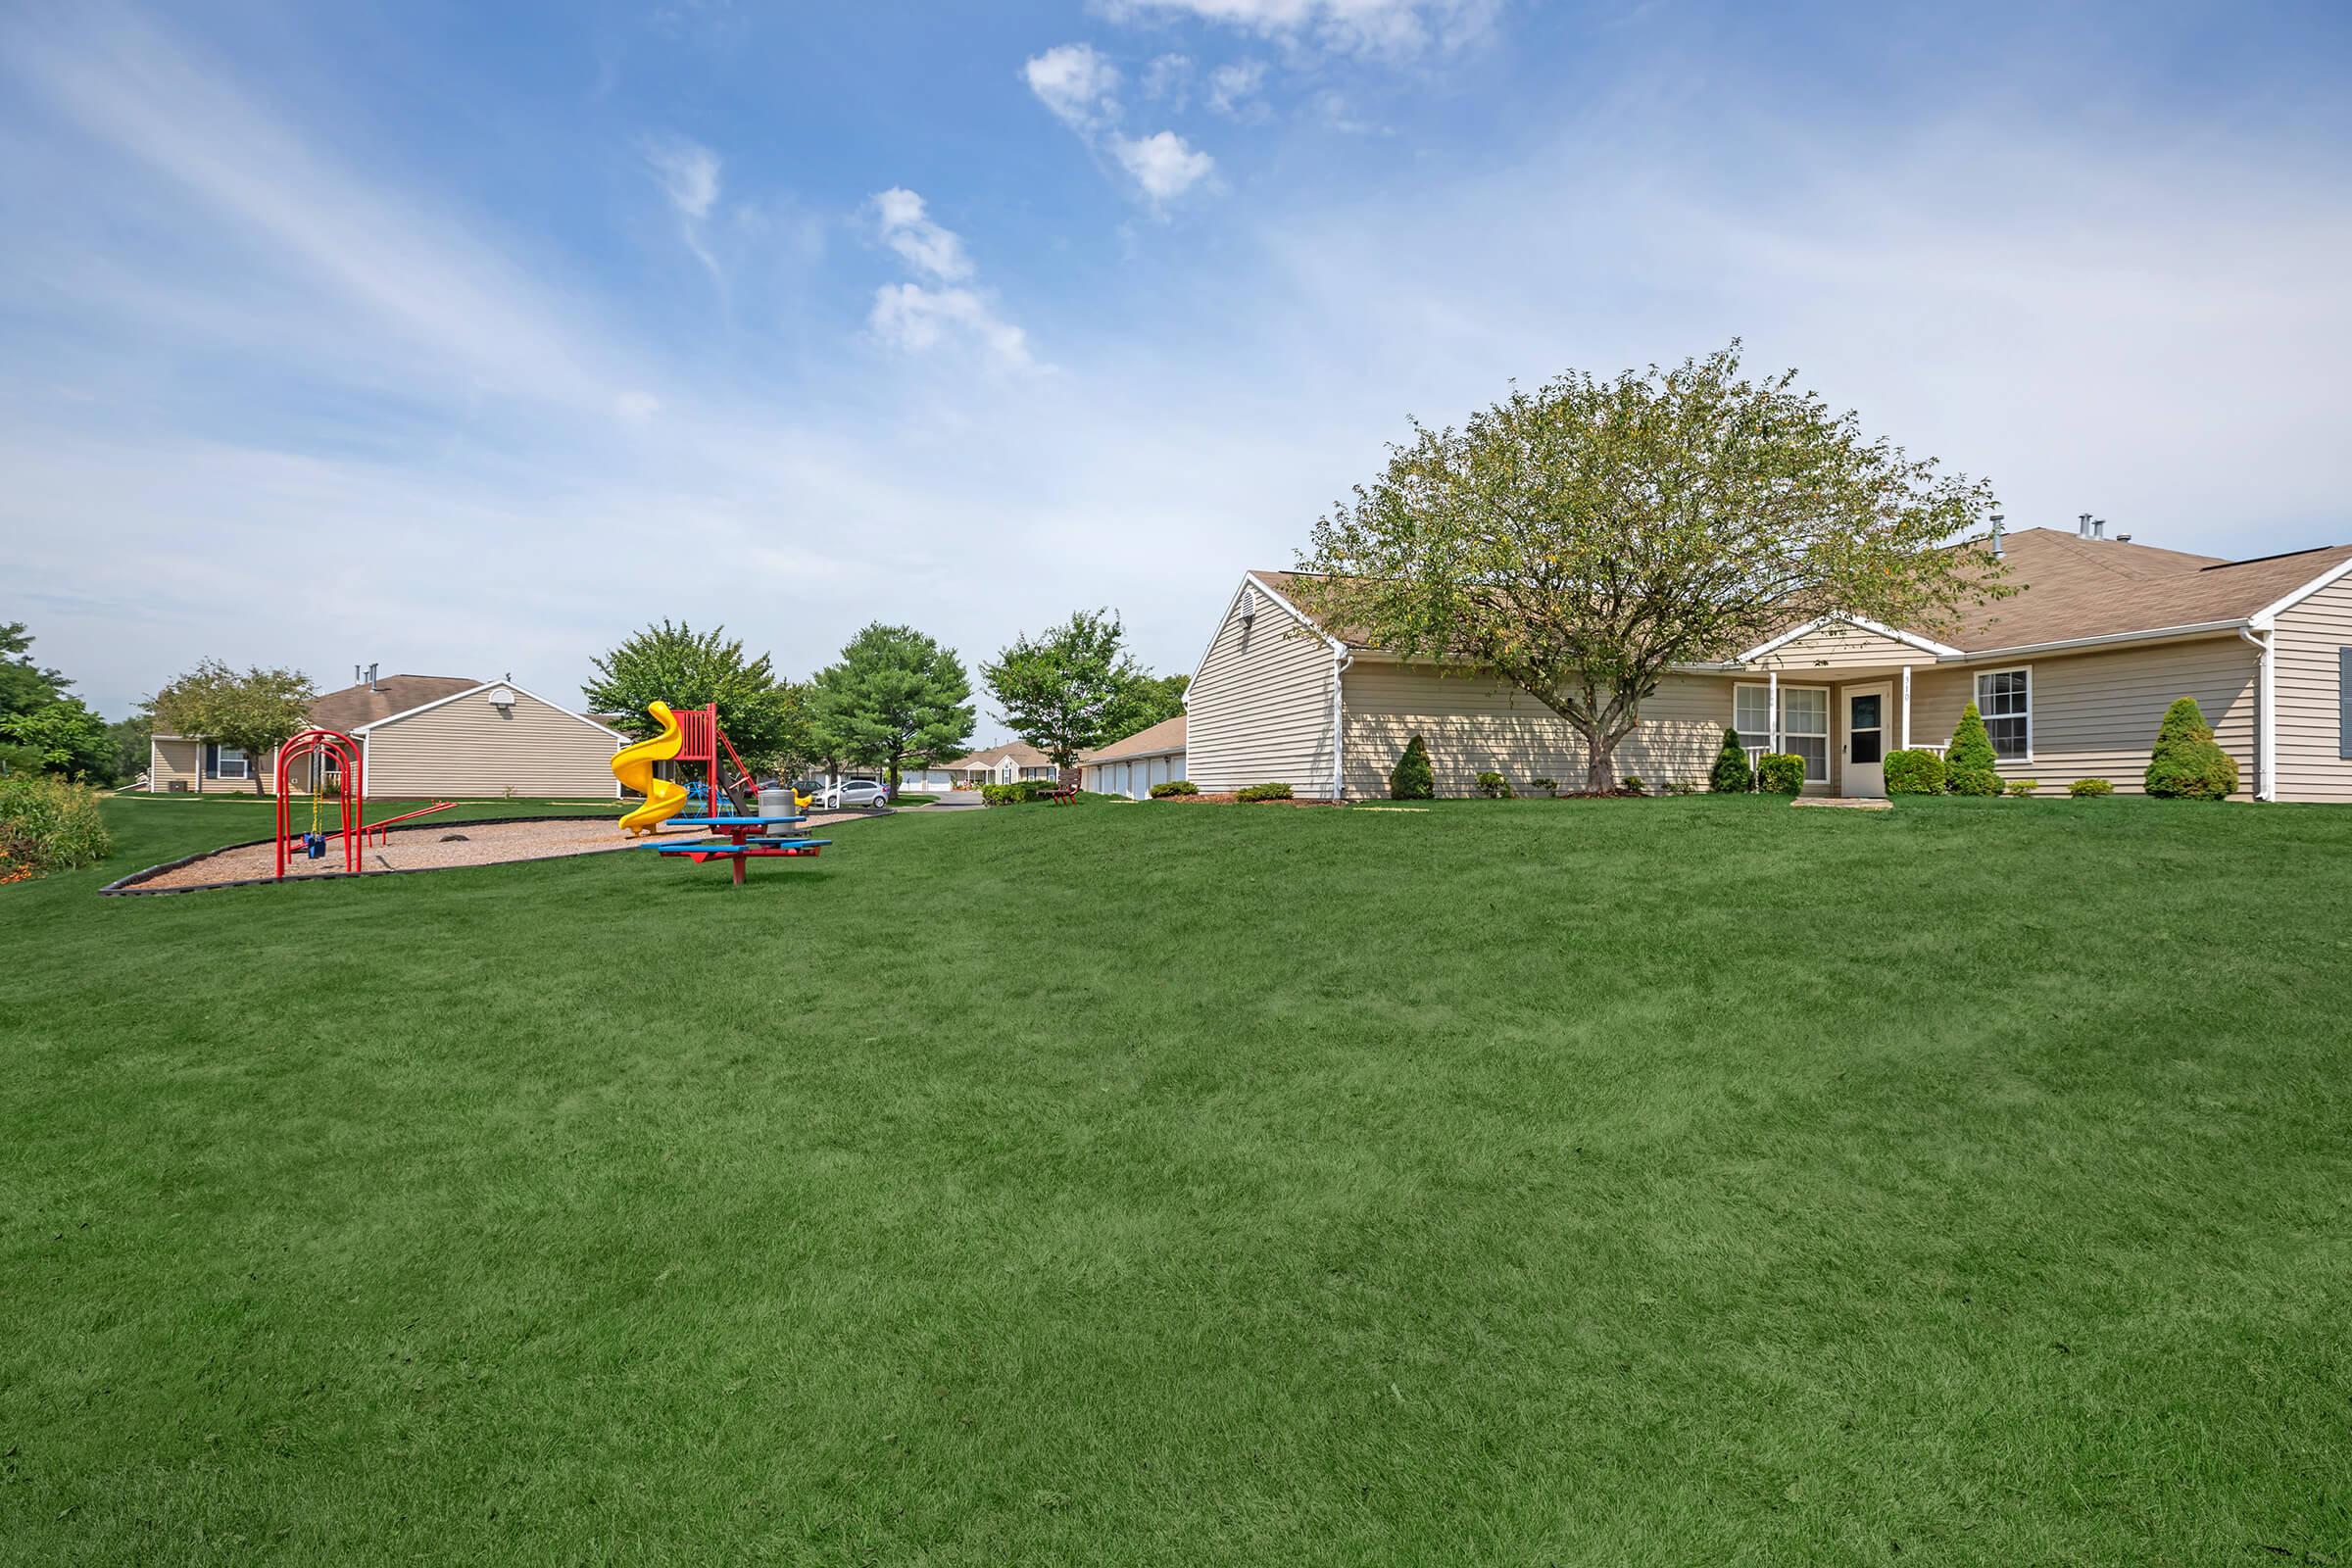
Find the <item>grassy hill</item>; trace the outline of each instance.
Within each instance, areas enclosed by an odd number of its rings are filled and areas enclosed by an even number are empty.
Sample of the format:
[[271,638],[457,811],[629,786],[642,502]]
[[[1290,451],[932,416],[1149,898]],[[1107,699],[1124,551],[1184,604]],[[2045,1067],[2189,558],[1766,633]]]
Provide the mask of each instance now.
[[635,855],[138,901],[91,896],[127,868],[264,830],[263,807],[119,802],[117,864],[0,891],[0,1561],[239,1562],[2238,1562],[2352,1560],[2352,811],[2105,802],[1915,802],[1873,814],[1696,801],[1444,804],[1424,812],[1086,805],[849,823],[825,858],[727,876]]

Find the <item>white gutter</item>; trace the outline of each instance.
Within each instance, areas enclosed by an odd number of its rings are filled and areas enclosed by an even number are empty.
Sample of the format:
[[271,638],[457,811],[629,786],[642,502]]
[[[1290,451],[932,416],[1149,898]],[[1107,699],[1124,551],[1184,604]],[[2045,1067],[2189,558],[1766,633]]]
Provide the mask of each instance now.
[[2242,624],[2237,633],[2242,640],[2259,650],[2255,800],[2275,802],[2277,788],[2275,762],[2276,727],[2275,703],[2275,633],[2267,629],[2259,635]]
[[2060,651],[2236,630],[2248,624],[2246,616],[2227,619],[1989,649],[1970,650],[1954,659],[1939,659],[1938,663],[1965,663],[2035,653]]
[[1333,669],[1332,729],[1334,752],[1331,799],[1335,805],[1341,803],[1344,777],[1343,743],[1344,708],[1344,674],[1352,665],[1352,655],[1335,641],[1335,661]]

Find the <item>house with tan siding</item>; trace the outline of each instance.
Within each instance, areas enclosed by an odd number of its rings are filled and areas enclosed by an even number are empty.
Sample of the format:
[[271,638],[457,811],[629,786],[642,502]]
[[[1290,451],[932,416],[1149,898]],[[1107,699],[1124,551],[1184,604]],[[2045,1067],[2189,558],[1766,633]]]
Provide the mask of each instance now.
[[[347,733],[360,743],[367,793],[372,799],[434,798],[615,798],[621,792],[609,764],[626,737],[599,720],[539,697],[510,680],[480,681],[458,677],[391,675],[323,695],[307,711],[310,724]],[[158,793],[275,793],[275,752],[252,758],[202,737],[156,735],[151,742],[150,788]],[[295,787],[308,790],[315,781],[297,777]]]
[[[2099,777],[2135,794],[2165,709],[2180,696],[2195,697],[2222,747],[2238,760],[2245,796],[2269,800],[2352,802],[2352,545],[2233,562],[2107,538],[2086,524],[2082,530],[2025,529],[2000,540],[2015,596],[1974,608],[1935,635],[1842,616],[1796,625],[1718,663],[1681,667],[1664,678],[1614,756],[1618,774],[1703,788],[1726,727],[1737,728],[1752,757],[1780,751],[1804,758],[1811,795],[1884,795],[1884,755],[1903,747],[1942,751],[1969,701],[1984,713],[2003,776],[2060,789],[2077,778]],[[1404,661],[1318,621],[1299,606],[1291,572],[1247,572],[1226,606],[1188,692],[1187,774],[1206,792],[1281,780],[1304,797],[1347,800],[1384,797],[1389,773],[1414,733],[1426,740],[1441,795],[1470,795],[1479,771],[1497,770],[1522,790],[1533,779],[1583,780],[1584,746],[1559,716],[1508,682],[1467,663]]]
[[1090,792],[1146,800],[1153,786],[1186,779],[1188,716],[1179,714],[1080,756],[1081,787]]

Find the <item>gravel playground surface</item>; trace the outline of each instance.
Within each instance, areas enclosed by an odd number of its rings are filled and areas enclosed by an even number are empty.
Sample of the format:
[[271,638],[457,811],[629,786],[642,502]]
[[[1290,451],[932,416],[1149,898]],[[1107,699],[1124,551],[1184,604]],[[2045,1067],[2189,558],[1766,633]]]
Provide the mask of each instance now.
[[[617,851],[650,841],[626,837],[612,816],[556,818],[503,823],[453,822],[445,827],[390,831],[386,845],[366,847],[362,861],[363,872],[410,871],[491,864]],[[135,884],[138,890],[181,889],[274,877],[274,847],[267,843],[223,850]],[[287,880],[344,871],[344,859],[340,841],[330,837],[326,855],[319,859],[294,858],[288,861]],[[870,813],[814,814],[802,827],[807,831]],[[706,835],[682,830],[662,836],[682,840]]]

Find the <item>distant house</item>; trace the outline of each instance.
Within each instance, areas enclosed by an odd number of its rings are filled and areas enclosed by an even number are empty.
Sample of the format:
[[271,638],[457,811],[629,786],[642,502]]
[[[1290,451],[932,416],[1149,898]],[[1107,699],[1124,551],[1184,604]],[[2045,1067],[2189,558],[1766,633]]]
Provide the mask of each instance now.
[[950,762],[926,768],[902,770],[902,789],[970,789],[993,783],[1010,783],[1025,779],[1057,779],[1058,771],[1048,757],[1033,746],[1017,741],[968,754]]
[[1186,716],[1181,714],[1081,756],[1082,788],[1093,793],[1121,795],[1140,800],[1149,798],[1151,786],[1186,778]]
[[[614,798],[620,793],[609,763],[627,737],[601,721],[539,697],[513,682],[403,674],[362,683],[319,697],[307,711],[310,724],[345,732],[360,743],[367,793],[372,798]],[[203,737],[158,734],[152,740],[148,787],[159,793],[275,793],[275,751],[255,758]],[[322,772],[318,779],[295,778],[295,787],[306,790],[333,776]]]
[[[1613,758],[1617,773],[1703,787],[1724,729],[1734,726],[1753,757],[1769,750],[1802,758],[1807,794],[1883,795],[1885,753],[1909,746],[1941,752],[1972,700],[1984,715],[2003,777],[2059,789],[2078,777],[2106,777],[2121,792],[2138,792],[2163,712],[2174,699],[2192,696],[2240,770],[2244,796],[2277,801],[2352,802],[2352,545],[2232,562],[2106,537],[2086,520],[2082,530],[2023,529],[2004,541],[2013,597],[1975,607],[1936,634],[1836,615],[1788,627],[1720,662],[1684,666],[1664,677]],[[1388,774],[1414,734],[1426,740],[1441,795],[1470,795],[1480,770],[1582,785],[1585,748],[1564,721],[1521,689],[1472,664],[1401,660],[1347,627],[1322,624],[1298,603],[1293,573],[1257,570],[1237,585],[1188,690],[1187,770],[1203,791],[1287,781],[1303,797],[1357,799],[1385,796]]]

